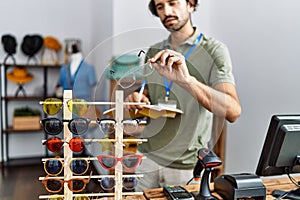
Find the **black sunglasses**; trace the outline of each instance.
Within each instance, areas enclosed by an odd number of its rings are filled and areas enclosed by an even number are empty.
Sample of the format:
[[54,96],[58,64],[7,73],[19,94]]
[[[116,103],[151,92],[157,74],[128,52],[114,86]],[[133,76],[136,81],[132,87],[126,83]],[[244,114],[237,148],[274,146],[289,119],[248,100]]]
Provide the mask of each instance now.
[[71,132],[76,135],[81,135],[85,133],[88,130],[91,120],[83,118],[74,118],[70,120],[61,120],[57,118],[46,118],[40,121],[43,128],[46,133],[52,135],[56,135],[63,131],[63,122],[68,122],[68,127]]

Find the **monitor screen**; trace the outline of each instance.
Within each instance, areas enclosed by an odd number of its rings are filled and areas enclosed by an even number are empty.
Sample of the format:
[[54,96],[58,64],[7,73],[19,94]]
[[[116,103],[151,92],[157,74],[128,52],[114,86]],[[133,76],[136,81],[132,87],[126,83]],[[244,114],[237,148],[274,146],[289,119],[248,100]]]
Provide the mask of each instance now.
[[287,174],[294,173],[300,173],[300,114],[298,115],[273,115],[271,119],[259,161],[256,171],[256,174],[260,176],[267,176]]

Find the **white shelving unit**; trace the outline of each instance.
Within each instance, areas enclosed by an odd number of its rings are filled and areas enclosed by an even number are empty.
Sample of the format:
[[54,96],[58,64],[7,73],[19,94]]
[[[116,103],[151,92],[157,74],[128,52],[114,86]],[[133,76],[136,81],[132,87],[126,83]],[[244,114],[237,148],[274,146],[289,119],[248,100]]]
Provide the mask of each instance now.
[[[74,194],[68,187],[67,183],[64,184],[64,191],[63,195],[56,195],[64,198],[64,200],[71,200],[75,197],[84,195],[94,198],[108,196],[114,197],[115,200],[120,200],[124,195],[128,196],[135,195],[143,195],[142,192],[122,192],[123,185],[122,184],[123,177],[141,177],[144,175],[138,174],[123,174],[122,164],[119,161],[115,167],[114,175],[92,175],[91,178],[115,177],[115,193],[82,193]],[[117,90],[116,93],[116,98],[115,102],[90,102],[90,104],[97,105],[110,105],[114,104],[116,107],[116,113],[115,118],[116,122],[115,139],[85,139],[85,142],[114,142],[114,151],[116,157],[123,157],[123,150],[124,142],[129,140],[132,142],[146,142],[146,139],[123,139],[123,129],[121,123],[123,119],[123,110],[124,106],[123,97],[124,96],[123,91]],[[61,179],[68,180],[72,178],[89,178],[89,176],[73,176],[73,174],[69,167],[64,167],[64,176],[56,178]],[[64,145],[64,165],[66,166],[70,164],[65,161],[71,161],[73,154],[68,145]],[[66,123],[64,126],[64,141],[68,141],[72,138],[72,134],[69,130]],[[72,114],[67,108],[67,106],[64,106],[63,111],[63,115],[64,119],[72,119]],[[64,105],[66,105],[67,101],[72,98],[72,90],[64,91]],[[53,195],[40,195],[39,199],[49,199]],[[45,179],[45,177],[38,177],[41,181]],[[86,158],[91,160],[95,160],[98,158]]]

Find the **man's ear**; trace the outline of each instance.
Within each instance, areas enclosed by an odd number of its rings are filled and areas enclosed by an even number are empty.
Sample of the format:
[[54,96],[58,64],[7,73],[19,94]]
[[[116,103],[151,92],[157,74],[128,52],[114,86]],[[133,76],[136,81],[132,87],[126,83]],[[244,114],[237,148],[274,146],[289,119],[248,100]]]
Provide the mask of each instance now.
[[192,13],[195,9],[195,5],[193,0],[189,0],[191,1],[187,1],[187,4],[189,12]]

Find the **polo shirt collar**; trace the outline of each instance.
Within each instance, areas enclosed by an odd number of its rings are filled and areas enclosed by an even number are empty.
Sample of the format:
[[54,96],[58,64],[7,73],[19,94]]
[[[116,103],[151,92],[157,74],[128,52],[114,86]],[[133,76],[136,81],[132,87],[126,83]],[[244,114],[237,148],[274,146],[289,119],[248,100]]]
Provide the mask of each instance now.
[[[186,41],[181,44],[181,45],[186,44],[191,45],[191,46],[195,43],[197,39],[200,34],[200,32],[195,26],[194,29],[195,30],[192,36],[187,39]],[[171,35],[168,35],[170,36],[166,39],[168,40],[165,40],[165,49],[170,49],[172,48],[171,41]]]

